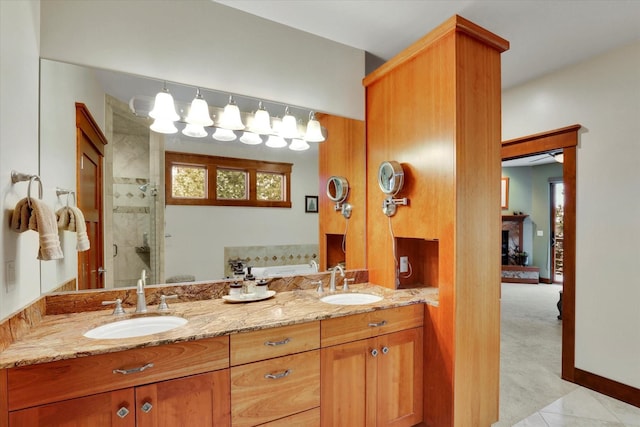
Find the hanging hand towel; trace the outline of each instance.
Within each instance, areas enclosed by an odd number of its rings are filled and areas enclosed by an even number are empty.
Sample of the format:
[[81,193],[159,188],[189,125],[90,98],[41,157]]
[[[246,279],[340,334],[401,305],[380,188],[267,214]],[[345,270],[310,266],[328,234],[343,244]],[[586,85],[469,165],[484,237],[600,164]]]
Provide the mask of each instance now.
[[57,224],[60,229],[71,231],[77,233],[77,250],[80,252],[90,249],[90,243],[86,229],[85,219],[81,210],[76,207],[68,207],[68,206],[58,210],[56,214],[58,218]]
[[11,227],[14,231],[23,232],[28,229],[33,230],[39,233],[39,241],[40,245],[37,258],[41,260],[51,260],[62,259],[63,255],[59,240],[56,217],[52,210],[44,203],[37,199],[32,199],[30,201],[26,198],[19,201],[15,208],[12,216]]
[[17,203],[13,211],[11,218],[10,228],[14,231],[21,233],[29,230],[29,221],[31,214],[31,208],[29,207],[27,198],[24,198]]

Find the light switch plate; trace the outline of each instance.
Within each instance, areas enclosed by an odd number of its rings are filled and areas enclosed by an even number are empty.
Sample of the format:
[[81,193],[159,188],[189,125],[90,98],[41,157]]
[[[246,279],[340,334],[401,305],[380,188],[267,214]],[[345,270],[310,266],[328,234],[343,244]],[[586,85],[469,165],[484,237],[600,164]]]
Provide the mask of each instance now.
[[535,234],[539,237],[543,237],[544,235],[544,234],[543,230],[537,230],[537,234]]

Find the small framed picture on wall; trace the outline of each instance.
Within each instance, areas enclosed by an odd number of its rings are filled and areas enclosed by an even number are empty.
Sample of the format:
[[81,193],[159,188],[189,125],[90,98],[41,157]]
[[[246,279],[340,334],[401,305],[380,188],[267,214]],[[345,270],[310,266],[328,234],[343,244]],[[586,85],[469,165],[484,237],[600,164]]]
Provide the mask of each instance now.
[[317,213],[318,211],[318,196],[307,196],[309,195],[305,196],[305,212],[308,213]]

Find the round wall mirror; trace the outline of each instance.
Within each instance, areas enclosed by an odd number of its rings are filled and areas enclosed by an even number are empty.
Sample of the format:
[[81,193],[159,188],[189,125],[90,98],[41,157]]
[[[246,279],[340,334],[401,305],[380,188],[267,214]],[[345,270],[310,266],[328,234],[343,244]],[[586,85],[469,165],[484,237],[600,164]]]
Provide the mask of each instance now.
[[393,196],[397,194],[402,188],[404,180],[404,172],[402,166],[397,161],[385,161],[380,164],[378,172],[378,182],[381,190],[386,194]]
[[327,195],[330,200],[334,202],[339,203],[343,202],[347,197],[349,189],[348,182],[346,178],[338,176],[331,176],[327,182],[326,189]]

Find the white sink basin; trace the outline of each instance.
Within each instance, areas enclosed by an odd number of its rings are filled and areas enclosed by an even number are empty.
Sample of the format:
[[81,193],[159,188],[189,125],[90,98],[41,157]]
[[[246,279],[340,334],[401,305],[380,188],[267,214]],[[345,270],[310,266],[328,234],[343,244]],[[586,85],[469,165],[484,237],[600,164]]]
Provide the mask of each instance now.
[[377,295],[362,293],[343,293],[339,294],[328,295],[320,298],[321,301],[326,303],[338,305],[360,305],[372,303],[382,300],[382,297]]
[[189,322],[182,317],[172,316],[149,316],[147,317],[141,317],[112,322],[92,329],[88,331],[84,334],[85,337],[95,339],[117,339],[137,337],[168,331],[184,325]]

